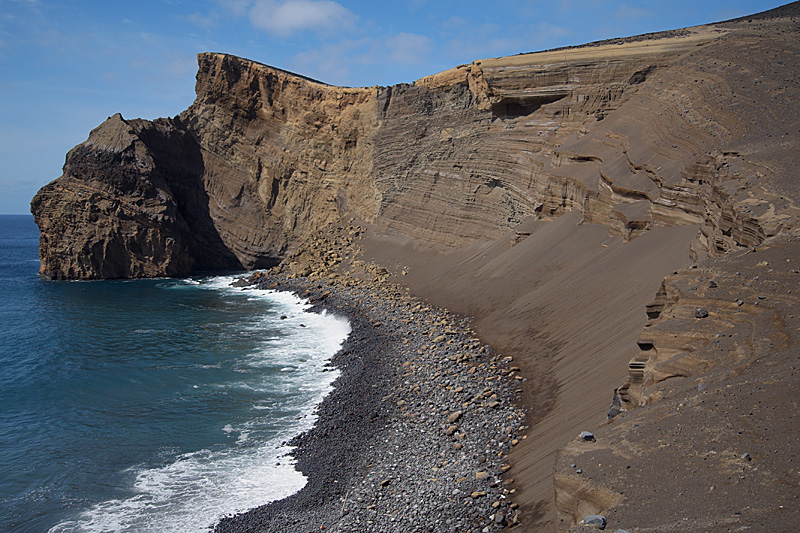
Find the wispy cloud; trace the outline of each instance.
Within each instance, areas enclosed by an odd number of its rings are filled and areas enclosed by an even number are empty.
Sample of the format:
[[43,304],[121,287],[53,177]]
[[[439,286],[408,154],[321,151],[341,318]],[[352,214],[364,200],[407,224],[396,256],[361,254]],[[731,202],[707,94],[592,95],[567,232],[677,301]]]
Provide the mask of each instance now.
[[286,1],[268,0],[257,0],[249,10],[249,17],[251,22],[255,27],[276,35],[285,37],[298,32],[307,31],[327,32],[347,30],[352,28],[355,20],[355,15],[341,4],[328,0],[290,0]]
[[252,0],[218,0],[218,3],[226,10],[231,14],[235,16],[243,16],[247,14],[247,10],[250,6],[252,4]]
[[197,60],[195,56],[190,55],[173,58],[163,66],[163,72],[167,75],[179,79],[192,74],[197,68]]
[[450,32],[459,30],[468,26],[469,25],[469,21],[463,17],[456,15],[450,17],[440,24],[440,30],[444,32]]
[[326,43],[321,46],[296,54],[290,60],[290,68],[296,72],[311,76],[325,82],[340,85],[351,85],[351,68],[355,62],[353,58],[358,55],[358,51],[369,47],[369,39],[360,39],[356,40],[347,39],[332,43]]
[[196,26],[205,30],[211,29],[217,26],[218,20],[217,14],[212,12],[208,15],[203,15],[199,13],[194,13],[190,14],[185,17],[187,21]]
[[358,72],[363,72],[365,67],[381,71],[382,67],[420,65],[427,61],[430,57],[433,42],[429,37],[417,34],[399,33],[399,34],[378,38],[345,39],[335,42],[327,43],[319,47],[296,54],[291,61],[291,69],[332,84],[351,85],[353,76]]
[[389,60],[394,63],[409,65],[419,64],[426,60],[429,56],[432,42],[430,38],[422,35],[407,33],[401,33],[386,39],[386,48],[389,54]]

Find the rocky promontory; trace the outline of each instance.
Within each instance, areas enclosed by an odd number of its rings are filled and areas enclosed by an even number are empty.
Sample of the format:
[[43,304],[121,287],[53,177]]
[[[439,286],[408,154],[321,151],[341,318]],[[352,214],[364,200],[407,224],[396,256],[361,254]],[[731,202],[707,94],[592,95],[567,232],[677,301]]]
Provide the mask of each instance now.
[[[403,285],[420,300],[470,318],[480,340],[519,367],[517,402],[526,409],[526,436],[508,455],[516,524],[530,530],[585,528],[584,516],[605,513],[603,520],[629,530],[647,530],[649,508],[660,514],[653,528],[681,528],[684,495],[700,498],[713,486],[710,510],[691,516],[688,530],[754,526],[769,512],[766,499],[715,522],[726,501],[750,499],[757,489],[741,490],[748,479],[784,484],[792,497],[798,496],[796,472],[787,459],[772,457],[760,437],[779,430],[795,404],[785,401],[768,413],[755,406],[796,388],[796,341],[792,321],[798,310],[793,269],[799,216],[800,117],[800,3],[731,21],[556,50],[475,61],[404,85],[344,89],[227,54],[200,53],[195,102],[176,117],[151,121],[112,116],[67,155],[63,175],[42,189],[31,202],[40,233],[41,274],[52,279],[132,278],[271,268],[272,275],[318,283],[347,279]],[[715,481],[682,491],[676,487],[687,472],[672,467],[677,449],[688,455],[695,442],[706,447],[687,464],[705,460],[716,468],[690,468]],[[716,436],[697,432],[710,404],[725,422]],[[769,391],[732,396],[729,391],[758,381]],[[752,410],[767,429],[755,434],[743,420]],[[774,529],[798,521],[796,510],[778,522],[762,521]],[[793,458],[798,446],[781,437],[784,452]],[[584,429],[597,435],[595,442],[575,441]],[[671,487],[654,505],[652,487]],[[409,315],[427,316],[423,305]]]

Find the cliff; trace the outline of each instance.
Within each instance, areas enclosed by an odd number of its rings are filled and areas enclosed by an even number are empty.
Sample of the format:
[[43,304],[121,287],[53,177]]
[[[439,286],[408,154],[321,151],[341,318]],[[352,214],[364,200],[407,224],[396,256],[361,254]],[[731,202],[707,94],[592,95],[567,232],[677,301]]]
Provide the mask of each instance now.
[[697,224],[699,231],[692,248],[695,258],[756,244],[777,233],[792,215],[784,195],[763,183],[788,169],[792,147],[783,143],[754,154],[740,145],[749,138],[790,133],[791,82],[789,65],[718,61],[715,48],[741,47],[745,57],[756,52],[742,46],[744,28],[718,25],[620,43],[478,61],[402,86],[353,89],[333,87],[240,58],[218,54],[200,54],[195,103],[177,117],[150,122],[113,116],[68,154],[63,176],[42,190],[31,205],[42,232],[42,275],[58,279],[186,275],[197,271],[265,267],[285,259],[292,244],[315,228],[356,216],[383,231],[450,247],[491,240],[529,219],[551,220],[568,211],[580,211],[583,221],[602,224],[627,241],[654,227]]
[[[762,246],[779,246],[791,239],[799,217],[797,169],[800,165],[798,2],[760,15],[723,23],[551,51],[476,61],[405,85],[351,89],[334,87],[251,61],[222,54],[199,54],[195,103],[175,118],[146,121],[111,117],[68,154],[63,175],[36,194],[31,207],[41,231],[41,274],[56,279],[182,276],[199,272],[275,266],[296,274],[387,276],[436,304],[473,317],[480,337],[518,362],[528,380],[519,383],[529,410],[529,436],[516,448],[512,473],[526,524],[573,526],[583,509],[601,510],[620,501],[615,495],[592,500],[553,478],[557,454],[579,431],[603,422],[615,388],[620,388],[620,408],[634,410],[657,400],[650,388],[669,378],[695,376],[714,366],[707,358],[676,357],[694,349],[685,339],[707,338],[708,332],[650,342],[642,330],[657,307],[672,303],[669,282],[661,288],[662,303],[649,306],[665,276]],[[336,243],[360,237],[360,259],[339,257]],[[561,520],[556,515],[555,493],[560,494]],[[369,231],[349,230],[354,220]]]

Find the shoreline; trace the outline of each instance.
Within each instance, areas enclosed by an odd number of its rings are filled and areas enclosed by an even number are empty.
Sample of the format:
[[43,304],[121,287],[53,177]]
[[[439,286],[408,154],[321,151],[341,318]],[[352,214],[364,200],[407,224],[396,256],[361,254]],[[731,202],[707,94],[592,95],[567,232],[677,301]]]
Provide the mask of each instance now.
[[330,363],[342,371],[331,392],[319,406],[316,426],[290,441],[297,468],[308,478],[305,487],[291,496],[220,520],[213,529],[219,533],[266,531],[493,531],[518,523],[518,513],[507,455],[525,436],[524,413],[514,405],[519,373],[510,357],[503,358],[476,339],[467,319],[428,306],[395,285],[375,282],[290,279],[284,276],[254,275],[249,281],[261,287],[293,292],[311,301],[313,312],[325,311],[349,318],[352,332]]

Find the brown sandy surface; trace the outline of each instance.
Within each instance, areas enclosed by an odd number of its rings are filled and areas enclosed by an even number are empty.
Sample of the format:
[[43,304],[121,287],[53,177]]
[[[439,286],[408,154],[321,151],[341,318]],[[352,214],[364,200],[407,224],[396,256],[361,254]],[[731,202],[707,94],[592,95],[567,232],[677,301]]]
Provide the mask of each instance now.
[[[800,448],[797,443],[800,363],[800,272],[800,241],[795,233],[755,249],[703,262],[695,269],[683,269],[665,280],[672,302],[645,329],[640,342],[659,354],[651,358],[655,381],[645,388],[646,406],[621,414],[595,431],[596,443],[574,438],[561,455],[556,469],[557,500],[566,527],[615,503],[606,513],[609,529],[623,528],[629,531],[797,531],[800,521]],[[705,309],[709,316],[697,319],[696,310]]]
[[[512,354],[523,369],[531,429],[526,440],[514,452],[511,476],[519,490],[525,529],[533,531],[570,527],[590,513],[607,511],[610,524],[630,530],[723,530],[743,526],[761,530],[791,531],[799,527],[797,474],[792,463],[798,448],[791,431],[796,404],[796,330],[778,335],[777,323],[799,315],[798,301],[785,296],[799,278],[788,276],[787,259],[799,260],[798,247],[779,234],[757,253],[718,257],[688,271],[699,230],[696,224],[650,230],[628,242],[610,235],[608,227],[580,222],[592,214],[569,213],[552,222],[528,222],[500,239],[457,250],[439,249],[386,232],[375,232],[367,242],[365,257],[389,268],[417,294],[451,310],[473,316],[479,335],[502,353]],[[787,93],[797,93],[796,25],[787,20],[755,17],[716,27],[710,43],[693,34],[698,50],[684,56],[681,69],[672,69],[670,81],[696,92],[696,101],[718,108],[720,99],[730,99],[723,122],[738,127],[714,134],[714,141],[735,151],[727,166],[738,178],[739,211],[757,216],[775,208],[797,215],[791,199],[798,196],[798,113]],[[747,353],[744,360],[726,359],[702,374],[705,365],[683,360],[677,372],[701,377],[665,383],[678,392],[641,410],[627,413],[601,431],[598,456],[574,457],[566,453],[555,471],[556,454],[583,430],[592,430],[605,421],[614,390],[626,381],[629,361],[642,354],[636,342],[648,320],[644,307],[653,300],[663,277],[678,272],[742,281],[758,274],[744,267],[766,271],[771,267],[756,267],[760,253],[775,268],[776,284],[766,296],[772,314],[754,292],[727,285],[713,296],[730,305],[738,290],[746,303],[722,326],[714,310],[705,322],[688,320],[684,337],[702,337],[733,329],[750,340],[718,339]],[[626,153],[657,167],[663,179],[678,184],[685,178],[685,165],[669,159],[709,141],[706,133],[691,126],[694,117],[677,112],[660,140],[640,134],[649,114],[664,117],[673,112],[656,93],[629,100],[627,111],[613,114],[594,131],[625,132],[629,143]],[[604,154],[597,134],[565,143],[577,153]],[[620,46],[618,54],[643,52],[650,42]],[[517,56],[482,63],[529,62],[532,56]],[[570,51],[578,60],[609,47]],[[589,479],[599,488],[587,497],[582,483]],[[780,356],[765,357],[771,345],[783,347]],[[560,518],[557,513],[553,473],[557,472]],[[589,463],[580,477],[568,465]],[[717,383],[700,394],[697,380]],[[681,354],[686,346],[670,346],[664,353]],[[711,91],[699,86],[702,79],[715,80]],[[542,55],[542,62],[559,59],[556,52]],[[672,153],[665,158],[654,146]],[[743,315],[742,308],[759,312]],[[753,461],[740,459],[747,452]]]
[[552,475],[555,455],[571,437],[602,422],[611,400],[612,391],[626,379],[628,361],[637,354],[636,340],[645,322],[644,306],[651,300],[662,278],[676,269],[688,265],[688,245],[698,229],[690,227],[670,228],[650,232],[623,246],[620,237],[609,237],[607,227],[581,223],[573,213],[550,223],[537,223],[534,233],[512,248],[509,236],[489,245],[475,246],[467,251],[442,253],[415,250],[411,242],[399,246],[389,238],[367,240],[367,257],[401,272],[406,266],[408,274],[398,278],[438,305],[475,317],[475,326],[482,339],[502,353],[515,356],[528,380],[524,383],[532,430],[512,455],[514,467],[511,474],[520,492],[519,500],[530,504],[524,518],[529,525],[555,521]]

